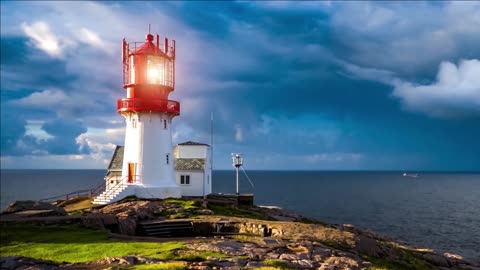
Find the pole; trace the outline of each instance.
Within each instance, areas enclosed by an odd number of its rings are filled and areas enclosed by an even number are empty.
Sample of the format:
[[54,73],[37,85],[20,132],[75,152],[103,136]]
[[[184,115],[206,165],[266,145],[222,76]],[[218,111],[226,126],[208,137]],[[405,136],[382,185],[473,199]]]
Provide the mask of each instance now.
[[236,194],[238,197],[239,193],[239,168],[240,167],[236,166]]
[[[210,154],[210,167],[212,176],[213,176],[213,113],[212,111],[212,116],[210,120]],[[212,179],[213,177],[210,177],[210,181],[214,180]]]

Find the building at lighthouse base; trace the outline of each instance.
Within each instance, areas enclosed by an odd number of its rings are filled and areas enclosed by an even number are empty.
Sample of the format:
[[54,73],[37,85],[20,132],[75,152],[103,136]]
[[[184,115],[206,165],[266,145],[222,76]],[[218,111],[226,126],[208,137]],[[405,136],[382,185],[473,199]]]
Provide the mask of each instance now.
[[210,150],[210,146],[206,144],[189,141],[176,145],[173,149],[173,156],[175,184],[170,186],[155,187],[141,184],[129,183],[122,176],[122,171],[124,159],[124,146],[117,146],[112,156],[105,179],[105,191],[93,201],[96,204],[104,204],[118,201],[128,196],[135,196],[139,198],[166,198],[191,197],[202,197],[212,193],[212,176]]

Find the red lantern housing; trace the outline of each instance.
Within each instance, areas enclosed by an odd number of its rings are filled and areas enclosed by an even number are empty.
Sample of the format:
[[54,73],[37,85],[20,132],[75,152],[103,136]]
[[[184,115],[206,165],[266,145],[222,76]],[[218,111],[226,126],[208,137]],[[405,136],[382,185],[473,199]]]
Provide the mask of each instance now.
[[128,43],[123,39],[122,53],[123,71],[123,79],[124,87],[127,91],[127,98],[119,99],[117,103],[117,110],[119,113],[133,111],[154,111],[171,113],[178,116],[180,112],[180,102],[167,99],[170,92],[174,91],[175,83],[175,41],[173,40],[170,47],[166,37],[163,46],[161,50],[158,34],[156,37],[156,43],[153,42],[153,35],[147,34],[145,43],[136,42]]

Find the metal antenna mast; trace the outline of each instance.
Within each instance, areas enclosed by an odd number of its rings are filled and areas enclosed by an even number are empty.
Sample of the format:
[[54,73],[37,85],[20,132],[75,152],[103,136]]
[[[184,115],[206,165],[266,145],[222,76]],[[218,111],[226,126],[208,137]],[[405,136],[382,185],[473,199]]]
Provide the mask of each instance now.
[[243,164],[243,159],[242,154],[238,153],[232,153],[232,164],[236,169],[236,195],[239,195],[239,169]]
[[213,180],[213,147],[214,139],[213,135],[214,129],[214,115],[212,110],[211,115],[211,159],[210,157],[211,165],[211,169],[212,173],[211,180]]

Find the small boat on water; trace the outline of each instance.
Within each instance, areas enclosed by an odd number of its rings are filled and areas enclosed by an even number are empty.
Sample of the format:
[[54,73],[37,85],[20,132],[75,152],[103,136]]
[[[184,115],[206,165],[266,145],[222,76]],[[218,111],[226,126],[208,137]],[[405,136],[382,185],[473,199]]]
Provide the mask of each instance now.
[[418,177],[418,174],[414,174],[406,173],[406,172],[402,175],[405,177],[410,177],[414,178]]

